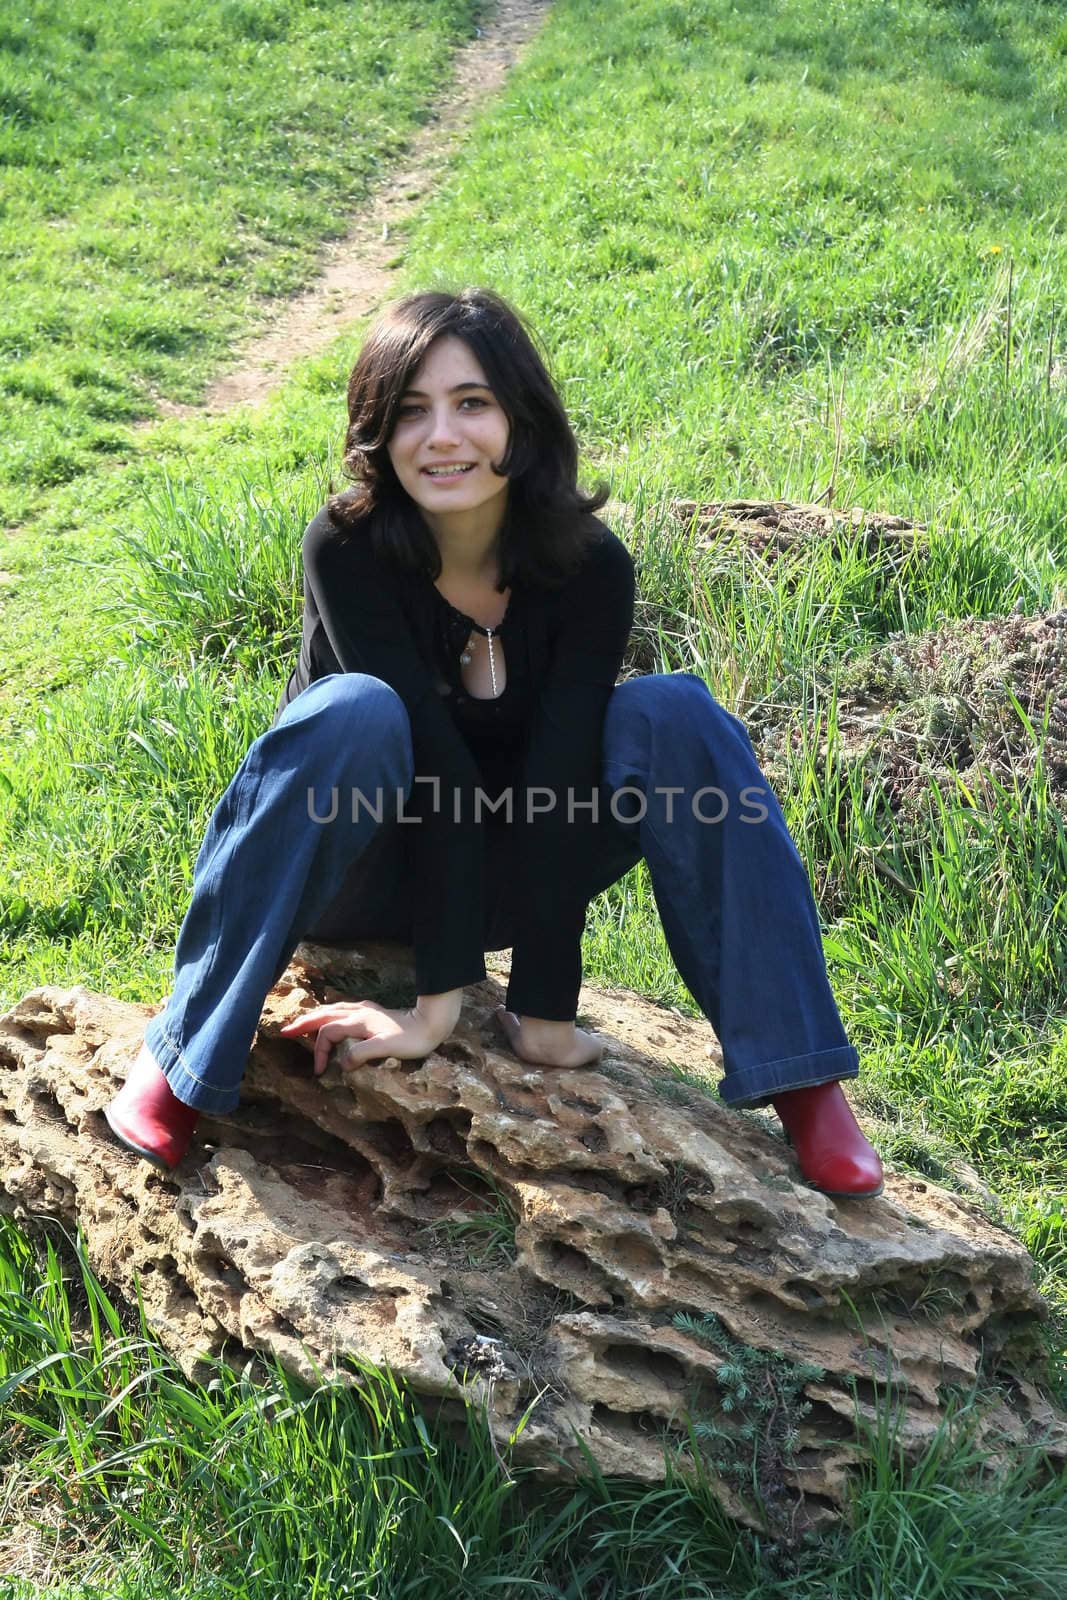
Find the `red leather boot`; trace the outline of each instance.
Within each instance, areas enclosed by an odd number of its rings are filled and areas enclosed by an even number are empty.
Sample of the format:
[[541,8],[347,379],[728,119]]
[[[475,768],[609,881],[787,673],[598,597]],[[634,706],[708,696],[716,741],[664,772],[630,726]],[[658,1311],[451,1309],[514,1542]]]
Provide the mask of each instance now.
[[794,1146],[804,1179],[815,1188],[835,1197],[874,1197],[881,1193],[883,1186],[883,1171],[880,1158],[859,1127],[838,1081],[783,1092],[771,1100]]
[[188,1150],[199,1114],[197,1109],[182,1102],[174,1095],[165,1076],[146,1046],[142,1047],[120,1092],[104,1109],[104,1115],[110,1127],[123,1145],[165,1171],[177,1166]]

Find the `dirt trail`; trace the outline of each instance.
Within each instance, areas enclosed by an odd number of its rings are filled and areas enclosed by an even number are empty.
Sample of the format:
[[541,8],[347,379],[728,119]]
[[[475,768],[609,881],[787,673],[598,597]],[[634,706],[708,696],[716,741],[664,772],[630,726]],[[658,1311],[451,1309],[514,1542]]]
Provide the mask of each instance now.
[[326,347],[349,324],[370,312],[393,292],[394,277],[387,264],[398,255],[397,231],[423,200],[486,100],[501,87],[521,48],[537,30],[548,11],[551,0],[498,0],[497,8],[475,39],[456,54],[447,94],[431,110],[430,120],[414,135],[402,168],[390,174],[361,207],[345,237],[323,249],[320,274],[304,293],[276,304],[264,332],[246,346],[235,367],[210,386],[201,405],[179,405],[160,398],[157,409],[164,418],[223,412],[240,405],[260,402],[283,381],[289,363]]

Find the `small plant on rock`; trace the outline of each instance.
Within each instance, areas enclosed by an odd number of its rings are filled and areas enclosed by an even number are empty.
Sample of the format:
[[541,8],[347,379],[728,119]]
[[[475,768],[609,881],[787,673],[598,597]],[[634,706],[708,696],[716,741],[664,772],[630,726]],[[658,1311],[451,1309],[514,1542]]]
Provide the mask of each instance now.
[[437,1219],[419,1230],[420,1235],[432,1241],[438,1248],[449,1247],[473,1266],[503,1266],[513,1261],[516,1253],[515,1234],[516,1218],[509,1198],[502,1188],[487,1174],[471,1173],[491,1192],[488,1196],[476,1189],[468,1189],[457,1179],[457,1188],[483,1204],[481,1209]]
[[782,1351],[760,1351],[735,1339],[713,1314],[698,1316],[679,1311],[672,1319],[674,1326],[724,1358],[716,1373],[725,1423],[706,1416],[690,1417],[691,1432],[709,1467],[728,1485],[743,1494],[752,1494],[773,1526],[781,1522],[780,1509],[786,1489],[785,1472],[794,1460],[800,1445],[799,1423],[811,1412],[811,1403],[804,1394],[806,1384],[823,1380],[825,1370],[811,1362],[791,1362]]

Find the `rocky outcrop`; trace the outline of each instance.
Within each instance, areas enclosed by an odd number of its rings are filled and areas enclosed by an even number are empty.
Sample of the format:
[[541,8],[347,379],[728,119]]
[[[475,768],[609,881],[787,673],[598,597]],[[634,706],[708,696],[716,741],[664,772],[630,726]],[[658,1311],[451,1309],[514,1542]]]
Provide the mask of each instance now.
[[1067,810],[1067,609],[1031,616],[1016,612],[1000,616],[954,619],[933,630],[911,635],[893,633],[885,643],[843,664],[837,708],[844,734],[842,760],[863,764],[894,813],[926,819],[930,814],[932,787],[946,795],[958,790],[956,775],[976,794],[989,795],[992,778],[1010,794],[1017,788],[1026,791],[1033,783],[1039,759],[1047,779],[1049,798],[1062,810]]
[[[0,1020],[0,1200],[26,1224],[80,1224],[97,1273],[131,1299],[137,1280],[151,1325],[191,1375],[203,1375],[204,1357],[263,1351],[303,1378],[354,1381],[359,1360],[390,1368],[436,1407],[463,1417],[463,1392],[484,1400],[498,1440],[514,1439],[513,1460],[556,1472],[581,1464],[580,1438],[605,1471],[654,1480],[664,1474],[665,1450],[688,1462],[699,1448],[734,1514],[803,1526],[834,1511],[858,1452],[853,1419],[892,1398],[909,1449],[936,1428],[946,1392],[983,1374],[995,1384],[987,1424],[1000,1438],[1044,1441],[1062,1456],[1065,1432],[1033,1386],[1043,1313],[1025,1250],[972,1202],[898,1174],[878,1201],[833,1201],[806,1188],[772,1120],[723,1108],[706,1084],[709,1029],[620,993],[582,992],[581,1013],[609,1037],[604,1059],[594,1071],[532,1068],[508,1052],[491,1013],[503,993],[492,979],[470,992],[455,1034],[425,1061],[346,1066],[343,1045],[317,1080],[307,1045],[279,1037],[281,1024],[342,991],[400,1004],[410,979],[404,953],[381,946],[345,953],[303,946],[267,1001],[237,1113],[202,1120],[192,1153],[172,1176],[163,1175],[116,1144],[100,1113],[135,1054],[149,1009],[73,988],[35,991]],[[756,1474],[762,1510],[747,1489]]]
[[844,510],[807,502],[741,500],[703,503],[690,500],[673,500],[669,508],[679,525],[694,533],[693,553],[699,558],[710,554],[728,557],[745,551],[771,569],[781,567],[789,583],[793,569],[815,544],[829,543],[842,553],[861,551],[872,564],[872,582],[899,575],[909,563],[920,561],[926,556],[925,526],[899,516],[857,506]]
[[[957,772],[971,789],[982,791],[992,776],[1009,790],[1033,780],[1039,752],[1052,799],[1062,810],[1067,804],[1067,609],[1026,616],[1021,599],[1013,612],[998,616],[943,618],[939,627],[913,633],[892,632],[884,642],[845,650],[837,667],[833,710],[844,764],[862,769],[864,800],[876,788],[891,812],[920,813],[926,828],[933,787],[950,794]],[[861,554],[869,565],[872,598],[883,580],[895,586],[931,557],[926,527],[903,517],[858,507],[840,510],[823,505],[782,501],[701,502],[677,499],[669,504],[675,521],[692,536],[692,559],[700,568],[752,559],[790,585],[805,579],[813,549],[827,547],[843,558]],[[805,741],[795,713],[784,717],[774,697],[769,704],[749,708],[750,729],[760,758],[772,779],[786,778],[785,752]],[[815,741],[820,764],[828,754],[822,733]]]

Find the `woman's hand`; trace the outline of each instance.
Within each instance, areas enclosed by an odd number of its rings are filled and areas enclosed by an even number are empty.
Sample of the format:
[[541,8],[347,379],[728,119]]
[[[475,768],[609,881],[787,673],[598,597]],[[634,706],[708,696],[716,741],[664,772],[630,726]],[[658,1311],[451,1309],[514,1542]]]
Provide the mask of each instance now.
[[408,1010],[389,1010],[372,1001],[336,1003],[320,1007],[283,1026],[279,1032],[285,1037],[295,1037],[315,1032],[314,1071],[317,1076],[325,1070],[332,1046],[343,1039],[353,1041],[347,1055],[347,1063],[352,1064],[393,1056],[403,1059],[422,1058],[431,1054],[451,1031],[451,1022],[442,1031],[441,1018],[428,1017],[417,1006]]
[[604,1041],[600,1035],[579,1029],[572,1023],[518,1016],[501,1006],[494,1013],[516,1055],[532,1064],[560,1067],[581,1067],[599,1060],[604,1048]]

